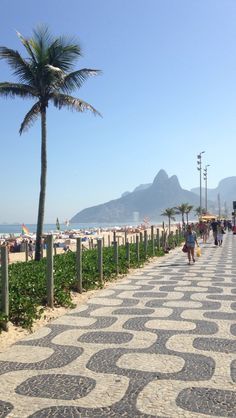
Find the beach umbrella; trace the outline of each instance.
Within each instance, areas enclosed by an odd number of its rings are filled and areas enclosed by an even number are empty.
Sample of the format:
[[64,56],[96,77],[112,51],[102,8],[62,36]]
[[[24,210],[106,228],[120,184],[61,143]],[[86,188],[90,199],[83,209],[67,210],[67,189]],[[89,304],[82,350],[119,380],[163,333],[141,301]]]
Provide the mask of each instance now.
[[30,231],[29,230],[24,223],[23,225],[22,223],[22,235],[29,235]]

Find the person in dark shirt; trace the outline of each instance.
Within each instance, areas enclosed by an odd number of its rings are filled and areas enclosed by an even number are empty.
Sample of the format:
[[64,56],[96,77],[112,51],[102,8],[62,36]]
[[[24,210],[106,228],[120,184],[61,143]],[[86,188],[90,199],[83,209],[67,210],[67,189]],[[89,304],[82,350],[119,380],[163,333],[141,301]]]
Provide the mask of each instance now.
[[33,243],[31,239],[28,244],[28,253],[30,258],[33,259]]
[[217,238],[217,232],[218,222],[215,220],[213,220],[212,224],[211,222],[211,226],[213,233],[213,234],[215,245],[218,245]]

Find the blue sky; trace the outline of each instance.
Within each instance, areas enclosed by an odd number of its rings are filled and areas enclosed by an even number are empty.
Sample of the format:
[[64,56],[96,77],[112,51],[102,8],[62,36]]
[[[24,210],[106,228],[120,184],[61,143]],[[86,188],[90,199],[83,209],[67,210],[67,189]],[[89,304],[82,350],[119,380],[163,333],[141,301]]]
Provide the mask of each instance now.
[[[188,189],[198,186],[199,180],[196,159],[197,154],[204,150],[203,165],[208,164],[208,186],[214,188],[222,178],[235,175],[236,101],[236,0],[85,0],[41,0],[37,2],[30,0],[1,0],[1,45],[20,50],[24,54],[16,34],[16,29],[28,38],[37,24],[47,24],[53,34],[73,36],[79,40],[84,55],[76,67],[102,69],[103,75],[89,79],[74,95],[90,103],[102,113],[103,119],[88,113],[81,114],[64,110],[58,111],[51,106],[48,111],[48,171],[45,222],[54,222],[57,217],[62,220],[74,216],[79,210],[117,198],[125,191],[131,191],[140,183],[150,183],[161,168],[165,169],[169,176],[176,174],[182,187]],[[15,222],[36,223],[40,173],[40,121],[20,137],[18,131],[23,118],[34,102],[0,98],[1,122],[0,142],[1,180],[0,222]],[[10,70],[5,63],[0,62],[0,81],[13,80]]]

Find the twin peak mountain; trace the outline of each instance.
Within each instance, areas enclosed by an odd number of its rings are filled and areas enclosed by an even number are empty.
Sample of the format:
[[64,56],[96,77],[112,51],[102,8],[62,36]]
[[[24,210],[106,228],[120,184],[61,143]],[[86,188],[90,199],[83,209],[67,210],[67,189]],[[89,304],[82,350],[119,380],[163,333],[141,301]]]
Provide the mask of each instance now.
[[71,223],[116,223],[131,223],[135,221],[142,222],[144,218],[148,218],[152,221],[160,221],[160,214],[167,208],[175,207],[183,203],[187,203],[196,207],[199,206],[199,196],[195,193],[181,188],[177,176],[168,177],[167,173],[162,168],[156,176],[151,184],[146,184],[136,187],[133,192],[124,192],[121,197],[117,199],[85,209],[79,212],[71,219]]

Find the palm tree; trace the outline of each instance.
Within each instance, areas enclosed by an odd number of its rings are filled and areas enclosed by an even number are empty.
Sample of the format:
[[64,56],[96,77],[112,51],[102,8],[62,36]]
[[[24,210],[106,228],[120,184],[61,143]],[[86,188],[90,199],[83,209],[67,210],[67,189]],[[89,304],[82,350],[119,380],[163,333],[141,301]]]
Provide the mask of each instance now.
[[202,210],[200,206],[198,207],[196,207],[195,210],[195,216],[196,216],[200,217],[201,215]]
[[187,208],[185,214],[186,212],[187,225],[189,222],[188,216],[189,214],[193,209],[195,207],[192,205],[187,205]]
[[24,38],[21,34],[17,34],[27,53],[27,58],[23,58],[18,51],[13,50],[6,47],[0,47],[0,59],[5,59],[13,71],[13,75],[17,78],[18,83],[6,82],[0,82],[0,95],[7,97],[14,98],[18,96],[25,99],[30,98],[36,102],[25,116],[20,128],[20,134],[27,130],[35,121],[39,116],[41,119],[41,168],[40,189],[37,224],[36,241],[35,260],[40,260],[41,256],[40,250],[42,237],[44,217],[46,188],[47,161],[46,132],[46,115],[49,102],[51,102],[59,109],[64,107],[81,112],[88,110],[94,114],[100,115],[98,111],[89,104],[80,99],[70,95],[75,88],[80,88],[85,80],[91,76],[97,75],[100,71],[85,68],[78,70],[74,70],[74,63],[81,55],[81,49],[78,43],[75,43],[64,37],[53,38],[47,27],[39,27],[33,32],[33,36],[29,39]]
[[181,214],[182,218],[182,226],[183,226],[185,222],[184,221],[184,215],[186,212],[188,207],[188,203],[182,203],[182,204],[174,208],[176,209],[176,214]]
[[175,217],[173,216],[177,213],[176,212],[174,208],[166,208],[164,212],[160,214],[163,216],[164,216],[168,217],[169,227],[169,233],[170,235],[171,225],[171,220],[175,221]]

